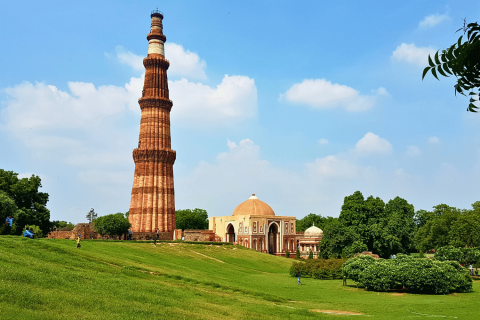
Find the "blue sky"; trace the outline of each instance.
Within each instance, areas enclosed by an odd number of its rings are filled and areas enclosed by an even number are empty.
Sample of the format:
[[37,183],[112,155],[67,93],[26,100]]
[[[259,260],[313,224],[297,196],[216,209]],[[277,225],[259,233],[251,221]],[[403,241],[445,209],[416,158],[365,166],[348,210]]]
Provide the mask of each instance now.
[[300,218],[310,213],[338,217],[344,197],[359,189],[365,196],[374,195],[386,201],[397,196],[403,197],[418,209],[429,209],[440,202],[466,209],[479,198],[477,188],[480,175],[480,115],[466,113],[467,98],[454,96],[454,79],[420,79],[428,54],[456,42],[463,18],[475,22],[480,12],[480,4],[475,1],[408,1],[394,4],[386,1],[244,1],[238,2],[216,1],[88,1],[0,2],[0,151],[0,168],[17,172],[23,177],[33,173],[42,176],[43,191],[50,193],[51,219],[83,222],[91,206],[101,215],[128,211],[134,168],[131,152],[137,146],[140,116],[137,100],[141,93],[144,69],[141,62],[146,53],[151,11],[157,7],[164,13],[164,32],[167,38],[166,57],[171,63],[168,75],[172,109],[172,148],[178,152],[174,168],[177,209],[203,208],[212,216],[228,215],[253,193],[272,207],[277,215],[292,215]]

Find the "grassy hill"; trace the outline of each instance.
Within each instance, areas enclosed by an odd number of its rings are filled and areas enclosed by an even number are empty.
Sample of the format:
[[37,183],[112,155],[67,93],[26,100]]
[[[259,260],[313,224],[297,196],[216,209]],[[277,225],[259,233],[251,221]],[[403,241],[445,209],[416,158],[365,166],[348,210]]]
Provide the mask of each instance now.
[[480,313],[480,283],[474,282],[474,293],[441,296],[368,292],[353,286],[342,287],[342,280],[326,280],[302,279],[304,286],[297,285],[296,280],[287,274],[292,260],[260,253],[239,246],[225,245],[219,246],[176,243],[161,243],[154,247],[152,243],[108,241],[83,241],[81,249],[76,249],[76,243],[71,240],[39,239],[34,240],[4,235],[0,239],[0,319],[232,319],[291,319],[330,318],[339,316],[311,311],[316,310],[341,313],[356,312],[379,319],[387,319],[440,316],[448,318],[475,319]]

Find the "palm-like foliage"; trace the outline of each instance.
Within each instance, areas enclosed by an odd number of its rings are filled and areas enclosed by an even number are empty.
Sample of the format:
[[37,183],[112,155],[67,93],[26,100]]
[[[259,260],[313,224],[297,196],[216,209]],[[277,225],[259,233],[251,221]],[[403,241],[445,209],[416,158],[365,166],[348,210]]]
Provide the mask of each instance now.
[[[477,22],[468,24],[464,21],[464,26],[457,31],[464,30],[464,35],[460,36],[457,42],[448,48],[442,51],[441,54],[437,51],[433,58],[429,55],[429,65],[423,70],[422,81],[426,74],[430,71],[434,77],[439,80],[438,75],[446,77],[453,75],[457,78],[457,82],[454,87],[456,92],[466,96],[465,92],[469,91],[470,100],[467,111],[474,112],[479,112],[475,109],[480,109],[474,103],[479,101],[479,92],[473,92],[480,89],[480,26]],[[465,35],[467,35],[467,40],[462,42]]]

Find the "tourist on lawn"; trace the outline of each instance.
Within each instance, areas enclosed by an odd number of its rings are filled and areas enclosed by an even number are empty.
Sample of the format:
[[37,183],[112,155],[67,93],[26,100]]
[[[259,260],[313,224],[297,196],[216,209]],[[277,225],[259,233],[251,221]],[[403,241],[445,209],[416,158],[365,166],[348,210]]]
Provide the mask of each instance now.
[[299,269],[297,269],[297,274],[298,284],[301,285],[302,285],[301,280],[300,282],[301,276],[301,271],[300,273]]
[[34,237],[33,229],[26,229],[23,235],[23,237],[27,237],[33,239]]
[[9,235],[11,234],[11,231],[13,222],[13,218],[10,214],[9,217],[8,215],[5,221],[6,229],[6,234]]
[[131,229],[129,229],[128,232],[128,238],[126,239],[131,240],[132,240],[132,235],[133,233]]
[[77,244],[77,248],[76,246],[77,249],[81,248],[81,243],[80,245],[81,238],[81,234],[79,234],[76,240]]
[[157,227],[156,234],[158,240],[159,238],[159,230]]

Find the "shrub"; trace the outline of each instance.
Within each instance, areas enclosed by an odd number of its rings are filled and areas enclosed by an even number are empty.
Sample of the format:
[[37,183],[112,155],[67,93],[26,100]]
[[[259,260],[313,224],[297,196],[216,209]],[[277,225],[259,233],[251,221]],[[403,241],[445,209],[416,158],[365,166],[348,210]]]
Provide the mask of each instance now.
[[343,264],[342,269],[342,274],[347,278],[351,279],[356,282],[358,282],[360,273],[364,270],[369,266],[374,263],[375,259],[373,257],[365,255],[360,255],[356,257],[349,260]]
[[313,251],[310,251],[308,257],[309,260],[313,259]]
[[290,268],[290,275],[294,277],[297,273],[296,270],[300,270],[303,276],[311,277],[317,279],[342,279],[342,265],[345,261],[341,259],[312,259],[301,262],[293,262]]
[[[396,259],[380,259],[367,262],[368,258],[355,258],[346,262],[343,267],[344,275],[348,275],[352,279],[357,278],[356,282],[363,286],[368,290],[379,291],[385,291],[404,288],[407,292],[445,294],[451,292],[468,292],[472,290],[472,281],[467,269],[462,267],[456,261],[442,261],[426,259],[415,259],[409,256],[402,254],[398,254]],[[361,259],[365,260],[362,265]]]
[[290,254],[288,250],[286,250],[285,255],[286,258],[289,258]]
[[25,227],[23,229],[21,234],[23,235],[26,229],[33,229],[34,236],[35,238],[39,238],[43,237],[43,235],[42,231],[39,226],[31,225],[25,225]]
[[480,248],[456,248],[452,246],[446,246],[437,249],[434,258],[440,261],[456,261],[463,265],[468,266],[480,262]]
[[295,259],[301,259],[300,251],[297,247]]

